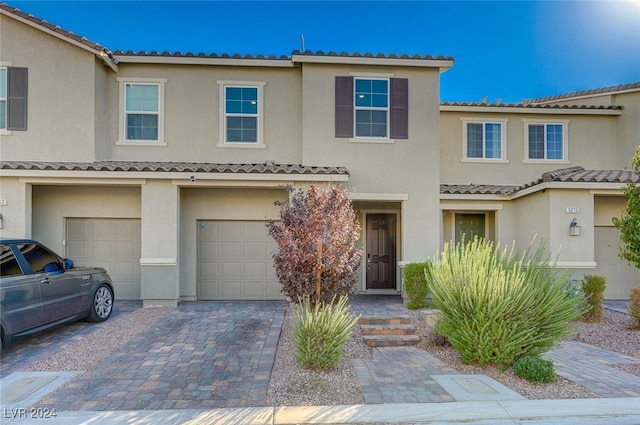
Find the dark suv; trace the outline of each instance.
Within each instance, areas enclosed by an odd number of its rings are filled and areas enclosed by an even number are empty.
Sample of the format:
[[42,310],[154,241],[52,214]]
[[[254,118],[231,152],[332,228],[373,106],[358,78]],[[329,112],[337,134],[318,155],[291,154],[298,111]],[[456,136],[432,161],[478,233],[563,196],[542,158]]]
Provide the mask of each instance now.
[[17,338],[30,336],[40,331],[56,326],[84,319],[94,322],[100,322],[108,319],[112,312],[114,297],[113,284],[105,269],[92,267],[76,267],[72,260],[65,260],[46,247],[36,241],[28,239],[10,239],[0,238],[0,318],[1,346],[7,345]]

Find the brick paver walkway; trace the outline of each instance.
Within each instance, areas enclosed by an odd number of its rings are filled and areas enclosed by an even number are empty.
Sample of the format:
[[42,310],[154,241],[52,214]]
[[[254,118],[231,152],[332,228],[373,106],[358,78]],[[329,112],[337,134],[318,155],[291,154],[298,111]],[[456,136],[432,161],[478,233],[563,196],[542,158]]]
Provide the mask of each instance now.
[[565,341],[553,350],[543,356],[553,361],[556,371],[560,376],[577,383],[589,389],[606,398],[625,397],[640,397],[640,377],[612,367],[616,364],[640,364],[640,359],[628,356],[575,341]]
[[414,347],[379,347],[373,349],[373,359],[352,359],[364,398],[366,404],[393,403],[418,403],[455,401],[455,399],[430,376],[435,375],[459,374],[455,369],[445,364],[425,351]]
[[252,302],[182,302],[176,311],[136,337],[94,369],[83,374],[41,401],[39,407],[55,408],[59,411],[177,409],[205,409],[227,407],[261,406],[264,402],[287,303],[283,302],[256,301]]

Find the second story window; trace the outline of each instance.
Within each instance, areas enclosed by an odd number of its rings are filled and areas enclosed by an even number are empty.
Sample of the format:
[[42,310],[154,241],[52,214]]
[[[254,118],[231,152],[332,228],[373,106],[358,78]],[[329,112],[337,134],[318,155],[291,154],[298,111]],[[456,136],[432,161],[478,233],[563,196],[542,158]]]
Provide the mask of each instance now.
[[0,131],[5,135],[11,134],[11,131],[27,131],[27,103],[28,69],[18,67],[4,66],[0,68]]
[[121,97],[120,144],[133,144],[148,143],[164,145],[164,84],[167,80],[143,79],[119,79],[121,87]]
[[6,112],[7,108],[7,68],[0,68],[0,130],[6,130],[7,126],[6,121],[7,116]]
[[547,160],[551,161],[566,160],[566,138],[565,123],[540,123],[526,122],[527,150],[527,160]]
[[388,137],[389,93],[389,81],[385,79],[355,79],[355,137],[377,137],[384,138]]
[[262,127],[263,106],[262,97],[263,87],[267,84],[263,82],[217,81],[220,87],[220,96],[221,118],[219,147],[264,147]]
[[225,87],[225,112],[226,142],[231,143],[238,142],[257,143],[258,121],[258,87]]
[[335,138],[347,138],[357,141],[384,143],[392,142],[396,139],[409,139],[408,79],[382,75],[369,77],[355,76],[335,76]]
[[506,125],[506,120],[494,121],[475,120],[463,119],[463,137],[464,151],[463,158],[467,160],[498,160],[505,159],[504,150],[504,128]]

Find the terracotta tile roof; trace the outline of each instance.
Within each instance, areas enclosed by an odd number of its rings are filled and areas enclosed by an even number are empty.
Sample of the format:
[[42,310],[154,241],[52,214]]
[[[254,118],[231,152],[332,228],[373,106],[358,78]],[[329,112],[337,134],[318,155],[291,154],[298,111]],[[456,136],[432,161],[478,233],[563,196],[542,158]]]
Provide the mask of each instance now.
[[502,185],[480,185],[470,184],[466,185],[440,184],[440,194],[460,194],[483,195],[509,195],[516,192],[518,190],[518,186]]
[[174,52],[162,51],[164,52],[153,51],[149,52],[141,51],[136,52],[131,50],[125,51],[117,50],[112,53],[117,56],[148,57],[161,57],[184,58],[195,58],[218,59],[230,59],[273,60],[290,60],[290,57],[283,55],[279,56],[273,55],[251,55],[229,54],[225,53],[221,54],[211,53],[198,53],[188,52],[184,53],[180,52]]
[[640,178],[631,171],[621,170],[586,170],[581,167],[571,167],[552,171],[545,173],[539,178],[535,180],[519,186],[515,185],[482,185],[468,184],[464,185],[448,184],[440,184],[440,194],[488,195],[510,195],[530,187],[549,182],[575,182],[598,183],[618,183],[625,184],[629,182],[640,183]]
[[70,31],[63,29],[59,26],[48,23],[46,20],[38,18],[30,14],[21,11],[21,10],[4,3],[0,3],[0,10],[4,11],[17,17],[25,20],[31,23],[53,32],[62,37],[76,42],[96,51],[97,53],[102,52],[108,52],[108,50],[103,46],[84,37],[79,36]]
[[323,50],[315,51],[306,50],[303,52],[299,50],[294,50],[291,55],[310,56],[320,56],[343,57],[356,58],[360,57],[365,58],[401,59],[426,60],[433,60],[454,61],[454,57],[441,55],[435,56],[431,55],[409,54],[405,53],[399,54],[390,53],[392,54],[366,52],[364,53],[357,52],[351,53],[343,51],[339,53],[335,51],[324,52]]
[[622,106],[587,105],[553,105],[524,103],[497,103],[475,102],[456,102],[444,101],[439,104],[442,106],[465,107],[469,106],[474,107],[488,107],[514,108],[539,109],[562,110],[623,110]]
[[137,172],[178,172],[201,173],[226,173],[249,174],[294,174],[299,175],[304,174],[347,175],[348,171],[343,167],[326,167],[306,166],[294,164],[277,164],[273,163],[253,164],[227,164],[183,162],[150,162],[114,161],[78,162],[24,161],[0,161],[0,170],[50,170],[73,171],[104,171]]
[[634,82],[636,83],[631,83],[594,89],[573,92],[551,96],[524,100],[522,102],[527,104],[538,103],[543,103],[552,101],[561,100],[579,97],[599,95],[602,94],[612,94],[618,92],[640,90],[640,82]]

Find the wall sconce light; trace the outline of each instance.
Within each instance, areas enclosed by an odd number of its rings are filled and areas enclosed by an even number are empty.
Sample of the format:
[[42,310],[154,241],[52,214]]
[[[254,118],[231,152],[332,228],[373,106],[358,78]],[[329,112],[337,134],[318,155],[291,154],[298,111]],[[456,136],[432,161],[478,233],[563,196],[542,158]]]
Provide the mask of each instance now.
[[571,223],[570,223],[569,227],[570,233],[569,231],[570,236],[580,236],[581,234],[581,226],[578,225],[576,217],[575,219],[574,217]]
[[3,217],[1,213],[0,216],[0,229],[3,229]]

